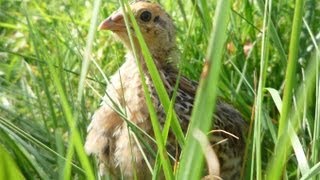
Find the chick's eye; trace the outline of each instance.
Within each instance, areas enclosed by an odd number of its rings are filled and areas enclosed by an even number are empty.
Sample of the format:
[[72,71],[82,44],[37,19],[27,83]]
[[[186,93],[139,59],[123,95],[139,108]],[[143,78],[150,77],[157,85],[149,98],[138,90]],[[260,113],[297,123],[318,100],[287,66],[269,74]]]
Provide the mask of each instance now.
[[145,11],[141,13],[140,18],[142,21],[146,22],[150,21],[152,16],[150,12],[149,11]]

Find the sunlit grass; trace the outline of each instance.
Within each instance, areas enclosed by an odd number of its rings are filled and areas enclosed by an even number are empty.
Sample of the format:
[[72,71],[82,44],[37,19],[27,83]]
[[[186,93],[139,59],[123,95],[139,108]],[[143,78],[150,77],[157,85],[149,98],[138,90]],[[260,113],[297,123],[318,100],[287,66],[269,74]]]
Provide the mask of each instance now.
[[[206,58],[210,59],[208,51],[223,46],[222,58],[215,53],[214,63],[221,61],[221,68],[217,69],[215,81],[206,83],[218,89],[216,94],[208,89],[208,96],[218,95],[236,107],[250,126],[247,143],[244,173],[244,179],[262,179],[267,178],[302,179],[319,178],[319,136],[320,132],[319,67],[320,53],[317,44],[319,40],[320,3],[314,0],[299,1],[257,1],[253,4],[249,1],[231,1],[230,8],[217,6],[217,1],[159,1],[173,18],[177,29],[177,40],[181,58],[179,66],[183,75],[198,81]],[[121,66],[125,52],[124,47],[107,32],[96,32],[96,24],[120,7],[120,1],[112,0],[107,2],[98,0],[84,1],[12,1],[0,0],[0,148],[1,154],[0,167],[5,168],[0,178],[9,179],[14,173],[17,177],[48,179],[98,179],[98,168],[94,159],[84,154],[83,145],[86,134],[86,129],[93,112],[99,105],[101,97],[104,93],[108,77]],[[172,106],[172,101],[165,93],[150,59],[146,58],[149,62],[149,69],[170,121],[162,133],[156,123],[157,117],[153,115],[154,128],[158,130],[151,142],[155,143],[159,149],[164,150],[170,123],[182,147],[183,152],[189,154],[181,157],[180,168],[177,172],[164,153],[151,148],[145,148],[157,159],[156,166],[150,165],[156,179],[158,174],[164,172],[167,178],[188,177],[191,173],[197,177],[202,176],[201,163],[188,162],[188,157],[195,153],[196,160],[202,156],[199,143],[190,134],[185,140],[178,124]],[[220,10],[224,10],[230,18],[230,22],[224,21],[220,23],[213,15]],[[225,41],[217,41],[209,35],[218,31],[227,32]],[[146,146],[140,133],[145,133],[129,122],[129,126],[143,145]],[[295,7],[300,7],[300,14],[294,17]],[[301,24],[301,33],[292,22]],[[215,102],[203,105],[212,108]],[[148,57],[148,50],[144,48],[144,56]],[[126,114],[117,109],[124,119]],[[203,109],[199,104],[194,111]],[[204,92],[206,88],[201,88],[197,92]],[[193,140],[192,147],[188,145]],[[193,118],[199,117],[194,113]],[[207,127],[200,130],[207,131]]]

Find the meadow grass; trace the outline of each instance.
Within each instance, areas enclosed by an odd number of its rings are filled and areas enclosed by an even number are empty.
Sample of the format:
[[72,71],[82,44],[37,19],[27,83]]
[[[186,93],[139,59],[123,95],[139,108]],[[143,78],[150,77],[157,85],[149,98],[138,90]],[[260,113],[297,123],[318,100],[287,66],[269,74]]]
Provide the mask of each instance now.
[[[235,106],[241,113],[250,126],[248,133],[243,175],[243,179],[318,179],[320,170],[320,107],[319,62],[320,58],[318,44],[320,37],[320,3],[316,0],[278,1],[274,0],[240,1],[223,0],[217,1],[177,1],[159,1],[173,18],[177,29],[177,40],[181,58],[179,66],[181,73],[191,79],[200,81],[188,135],[184,138],[172,106],[174,99],[169,99],[158,76],[150,55],[136,26],[133,30],[137,33],[153,81],[167,114],[167,122],[162,132],[147,92],[146,96],[155,135],[154,141],[160,151],[147,148],[156,158],[155,166],[151,165],[149,170],[153,172],[155,180],[162,170],[167,179],[198,179],[202,172],[201,168],[204,160],[199,140],[195,139],[194,132],[206,133],[212,122],[210,118],[214,109],[216,96],[220,96]],[[118,8],[126,8],[127,1],[110,0],[106,2],[101,0],[83,1],[14,1],[0,0],[0,170],[0,179],[99,179],[98,168],[95,159],[86,155],[83,148],[87,126],[94,111],[100,104],[109,76],[119,68],[124,59],[125,49],[109,32],[97,32],[97,24]],[[183,152],[177,172],[164,151],[167,137],[170,127],[179,140]],[[141,142],[142,146],[148,146],[141,138],[141,130],[128,122],[130,128]],[[205,60],[210,63],[208,76],[200,76]],[[125,112],[119,107],[117,111],[125,118]],[[130,12],[126,21],[133,21]]]

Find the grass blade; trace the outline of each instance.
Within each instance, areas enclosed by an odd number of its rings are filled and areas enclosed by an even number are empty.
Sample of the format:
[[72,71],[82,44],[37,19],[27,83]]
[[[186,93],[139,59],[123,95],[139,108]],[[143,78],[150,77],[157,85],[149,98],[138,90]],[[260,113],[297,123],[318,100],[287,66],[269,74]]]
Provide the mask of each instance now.
[[93,15],[92,16],[90,25],[89,32],[87,40],[86,47],[84,55],[84,58],[82,62],[81,74],[80,76],[78,90],[78,100],[80,103],[83,93],[83,91],[85,83],[84,84],[89,67],[89,65],[91,54],[93,42],[96,30],[98,17],[99,9],[99,8],[101,4],[101,0],[95,0],[94,3]]
[[[279,124],[278,137],[278,141],[276,145],[276,151],[278,146],[282,146],[285,144],[279,144],[282,136],[287,136],[288,126],[289,117],[288,117],[291,106],[293,90],[295,82],[296,67],[298,58],[298,52],[300,33],[301,31],[303,6],[304,0],[297,0],[295,4],[295,10],[293,20],[292,30],[290,42],[288,61],[287,69],[285,78],[286,82],[283,99],[283,104],[280,117]],[[284,152],[278,153],[280,152],[275,151],[274,159],[277,159],[277,164],[272,164],[274,165],[268,166],[271,168],[267,175],[271,179],[277,178],[276,179],[280,178],[286,160],[286,156]]]
[[[262,158],[261,154],[262,130],[262,124],[264,119],[263,112],[263,99],[264,89],[266,81],[267,75],[266,75],[269,58],[269,40],[270,34],[269,36],[270,31],[271,13],[272,1],[266,1],[264,9],[263,29],[262,34],[262,44],[261,53],[260,70],[258,88],[258,90],[255,102],[254,125],[253,142],[252,159],[251,174],[251,178],[255,177],[254,176],[254,172],[257,179],[262,179]],[[255,170],[252,169],[255,168]]]
[[[308,65],[306,72],[305,79],[308,79],[305,84],[301,84],[298,89],[296,97],[298,97],[297,100],[296,107],[292,108],[289,114],[294,131],[298,131],[301,127],[299,125],[302,120],[302,112],[304,109],[304,105],[309,103],[314,102],[313,97],[307,97],[307,99],[304,98],[304,94],[312,94],[312,92],[315,87],[315,82],[317,74],[316,73],[317,69],[319,69],[319,63],[315,62],[320,60],[319,57],[314,57]],[[278,144],[275,148],[273,157],[268,164],[268,168],[266,173],[267,179],[280,178],[285,161],[288,157],[290,152],[288,147],[290,147],[290,140],[292,133],[287,128],[283,135],[278,139],[277,144]]]
[[306,174],[303,175],[300,180],[307,180],[319,174],[320,172],[320,162],[319,162],[316,164],[311,168],[310,169],[307,173],[306,171]]
[[1,153],[0,160],[0,165],[1,171],[2,171],[0,175],[0,179],[14,179],[21,180],[25,178],[23,176],[19,169],[15,163],[15,162],[8,152],[6,151],[2,145],[0,145],[0,155]]
[[203,70],[195,101],[188,133],[186,139],[186,145],[182,152],[181,161],[177,176],[178,179],[199,179],[201,175],[202,170],[203,154],[201,154],[201,148],[197,140],[193,135],[194,131],[197,129],[205,133],[208,132],[212,124],[212,119],[217,93],[218,82],[220,70],[221,61],[223,53],[223,48],[228,35],[226,33],[228,25],[230,13],[230,0],[220,0],[216,8],[214,22],[207,54],[206,63]]
[[288,61],[287,69],[285,78],[286,82],[283,98],[283,104],[280,117],[279,124],[278,137],[280,137],[288,126],[288,113],[290,109],[292,100],[293,89],[296,81],[295,76],[296,72],[296,68],[298,60],[298,56],[299,42],[302,23],[303,12],[303,8],[304,0],[297,0],[295,6],[295,10],[293,20],[292,31],[290,41],[290,43]]
[[[137,57],[135,50],[134,44],[132,40],[132,34],[130,31],[128,17],[124,16],[128,33],[130,36],[130,42],[133,47],[136,60],[137,64],[138,64],[141,77],[145,96],[151,121],[155,136],[157,145],[159,149],[158,150],[163,166],[164,172],[166,179],[173,179],[173,173],[170,161],[167,155],[163,137],[162,135],[160,126],[155,109],[154,109],[150,94],[145,80],[144,75],[140,61]],[[145,59],[146,64],[157,91],[158,90],[163,90],[158,93],[161,103],[164,104],[161,100],[161,94],[168,97],[164,97],[165,100],[169,100],[168,96],[165,89],[160,77],[147,46],[144,40],[138,25],[131,11],[130,7],[127,2],[120,1],[123,12],[127,12],[125,11],[126,9],[130,19],[132,24],[141,48],[141,50]],[[169,110],[168,109],[171,104],[166,104],[167,106],[164,105],[165,109],[167,109],[166,114]],[[180,129],[181,133],[182,133],[181,127]]]

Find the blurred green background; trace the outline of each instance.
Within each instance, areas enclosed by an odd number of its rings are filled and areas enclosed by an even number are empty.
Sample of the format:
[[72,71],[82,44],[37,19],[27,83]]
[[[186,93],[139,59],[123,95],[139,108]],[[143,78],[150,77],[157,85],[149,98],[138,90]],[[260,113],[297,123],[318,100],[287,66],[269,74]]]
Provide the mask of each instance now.
[[[0,0],[0,164],[1,170],[0,179],[56,179],[81,179],[90,178],[87,173],[91,171],[94,176],[98,176],[94,159],[88,159],[82,148],[86,132],[86,128],[94,111],[100,105],[100,96],[104,94],[106,83],[102,75],[111,76],[124,60],[125,48],[113,37],[111,32],[97,32],[97,24],[121,6],[116,0],[102,1],[66,1],[32,0],[20,1]],[[219,88],[219,95],[237,107],[249,124],[253,127],[255,102],[261,64],[263,21],[265,17],[264,1],[234,0],[232,4],[231,17],[228,30],[228,35],[220,77]],[[181,67],[184,75],[194,80],[198,80],[207,50],[216,3],[214,0],[203,1],[197,0],[185,1],[163,0],[159,1],[175,21],[177,32],[177,41],[181,54]],[[293,19],[295,1],[272,0],[271,9],[267,45],[268,61],[265,78],[265,87],[272,88],[275,96],[282,96],[284,85]],[[314,172],[311,167],[319,168],[319,153],[320,105],[318,95],[319,89],[313,84],[310,91],[300,98],[305,100],[297,134],[303,152],[301,156],[307,160],[308,167],[306,171],[301,170],[301,163],[292,151],[286,164],[286,170],[283,174],[284,179],[296,179],[306,174]],[[251,128],[248,140],[248,158],[246,164],[245,179],[255,179],[256,166],[254,157],[256,152],[251,150],[258,144],[262,150],[260,173],[265,174],[268,163],[274,154],[274,146],[277,141],[277,132],[279,113],[276,107],[277,102],[265,88],[261,104],[263,117],[260,123],[261,131]],[[319,61],[319,51],[315,47],[320,37],[320,3],[316,0],[305,0],[303,10],[303,24],[300,39],[294,91],[305,84],[307,68],[311,61]],[[79,82],[83,61],[86,57],[91,61],[83,89],[79,94]],[[256,143],[253,137],[254,133],[260,133],[262,141]],[[94,39],[89,38],[89,32],[94,33]],[[97,17],[97,22],[91,21]],[[104,74],[97,69],[101,68]],[[95,3],[98,8],[94,9]]]

